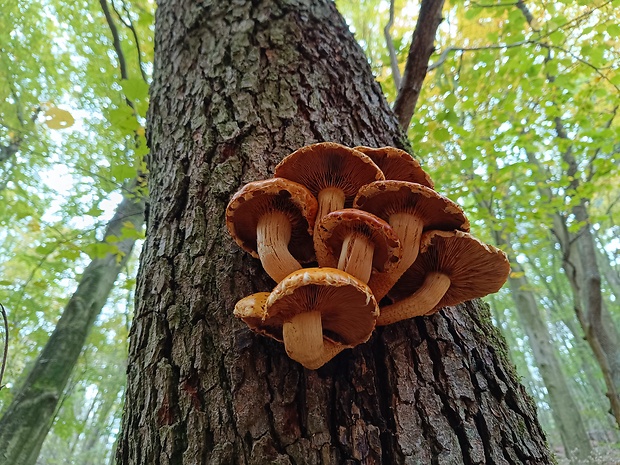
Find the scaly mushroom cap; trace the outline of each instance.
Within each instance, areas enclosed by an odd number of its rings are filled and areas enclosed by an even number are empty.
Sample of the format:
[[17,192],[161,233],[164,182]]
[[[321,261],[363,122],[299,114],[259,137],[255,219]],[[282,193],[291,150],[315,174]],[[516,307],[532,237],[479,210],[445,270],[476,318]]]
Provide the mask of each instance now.
[[342,271],[331,268],[307,268],[292,273],[275,287],[268,299],[266,305],[267,312],[262,323],[272,326],[282,325],[298,314],[307,312],[320,311],[324,338],[348,347],[353,347],[368,340],[372,334],[379,311],[376,301],[369,287],[361,281]]
[[399,239],[391,226],[373,214],[358,209],[344,209],[332,212],[324,217],[319,223],[314,238],[316,255],[319,265],[323,267],[337,267],[339,257],[344,240],[348,235],[355,233],[365,236],[374,246],[372,266],[380,272],[389,272],[400,259],[402,252]]
[[467,233],[459,231],[428,231],[422,237],[420,252],[416,261],[405,273],[389,293],[390,297],[396,301],[406,298],[419,289],[423,282],[427,273],[436,272],[447,275],[450,279],[450,287],[433,310],[436,311],[442,307],[456,305],[465,301],[485,296],[498,291],[506,281],[510,272],[509,262],[504,252],[490,245],[484,243]]
[[265,180],[248,183],[234,195],[227,207],[226,214],[226,224],[231,235],[240,247],[251,254],[254,258],[259,258],[257,251],[257,228],[260,217],[268,212],[279,211],[285,214],[291,223],[291,237],[288,248],[292,256],[302,263],[306,263],[314,260],[314,250],[311,236],[317,211],[317,201],[310,191],[303,186],[287,179],[279,178],[274,178]]
[[469,231],[469,222],[460,206],[449,199],[429,188],[415,183],[389,180],[373,182],[361,188],[354,201],[354,207],[373,213],[388,222],[392,214],[405,212],[414,214],[424,222],[424,230],[432,229]]
[[323,142],[303,147],[284,158],[275,168],[275,176],[285,178],[300,183],[310,190],[316,197],[320,191],[327,188],[333,187],[343,190],[345,197],[345,206],[350,206],[360,187],[374,181],[384,179],[383,174],[370,158],[358,151],[333,142]]
[[270,294],[269,292],[259,292],[248,296],[238,301],[235,306],[233,313],[235,317],[239,318],[246,323],[251,330],[258,333],[272,338],[281,342],[283,341],[282,330],[282,326],[270,326],[263,323],[263,319],[266,313],[265,305]]
[[417,160],[411,155],[405,151],[392,147],[373,148],[362,146],[353,148],[359,151],[370,157],[373,161],[381,170],[384,174],[386,180],[397,180],[417,183],[430,188],[434,188],[434,184],[431,178],[422,168]]

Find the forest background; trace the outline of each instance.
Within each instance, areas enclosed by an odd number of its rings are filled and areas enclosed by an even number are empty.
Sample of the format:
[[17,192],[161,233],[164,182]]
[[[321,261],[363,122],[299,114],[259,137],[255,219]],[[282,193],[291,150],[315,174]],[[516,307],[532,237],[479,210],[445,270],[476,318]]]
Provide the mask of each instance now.
[[[415,154],[443,192],[466,208],[475,235],[506,250],[514,269],[505,288],[486,299],[509,345],[510,357],[538,406],[538,416],[559,459],[577,443],[589,442],[599,463],[618,463],[620,408],[620,343],[617,337],[620,314],[620,127],[616,113],[620,104],[620,1],[523,1],[511,2],[446,1],[429,67],[408,132]],[[56,412],[42,430],[50,429],[36,463],[111,464],[122,408],[127,347],[138,250],[142,233],[141,217],[127,215],[112,232],[109,223],[126,199],[136,199],[146,193],[141,189],[146,148],[144,133],[150,75],[152,71],[154,4],[148,1],[80,2],[12,2],[4,0],[0,12],[0,299],[8,316],[9,355],[0,393],[0,414],[4,416],[64,313],[71,313],[71,298],[88,275],[88,264],[100,263],[119,274],[109,296],[103,289],[80,327],[89,336],[74,366]],[[395,99],[419,12],[418,1],[337,1],[337,5],[364,51],[390,103]]]

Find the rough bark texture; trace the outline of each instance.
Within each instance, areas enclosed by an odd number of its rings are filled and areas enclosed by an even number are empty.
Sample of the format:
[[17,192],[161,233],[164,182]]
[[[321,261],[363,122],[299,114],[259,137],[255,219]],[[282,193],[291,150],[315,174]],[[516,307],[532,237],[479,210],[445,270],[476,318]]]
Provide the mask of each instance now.
[[[119,261],[116,254],[109,254],[103,258],[94,259],[85,270],[78,286],[64,310],[53,332],[24,383],[0,420],[0,463],[5,464],[34,465],[44,440],[52,424],[57,407],[74,366],[84,345],[89,331],[104,305],[122,268],[131,254],[136,239],[127,239],[116,244],[119,250],[126,255]],[[124,198],[106,229],[105,237],[111,236],[122,237],[121,230],[125,222],[131,222],[138,230],[142,228],[144,217],[144,203],[133,196]]]
[[172,0],[160,3],[156,19],[156,55],[149,124],[151,210],[138,280],[135,317],[131,332],[127,394],[118,454],[120,464],[406,464],[514,464],[551,462],[533,406],[505,359],[505,346],[490,323],[488,309],[477,302],[379,330],[366,345],[342,353],[318,371],[305,370],[287,357],[281,344],[255,335],[231,316],[235,301],[251,293],[271,289],[274,285],[255,261],[238,249],[224,229],[224,211],[230,196],[246,182],[269,177],[278,161],[293,150],[315,141],[330,140],[350,145],[403,145],[403,136],[373,77],[363,55],[331,1],[206,1]]

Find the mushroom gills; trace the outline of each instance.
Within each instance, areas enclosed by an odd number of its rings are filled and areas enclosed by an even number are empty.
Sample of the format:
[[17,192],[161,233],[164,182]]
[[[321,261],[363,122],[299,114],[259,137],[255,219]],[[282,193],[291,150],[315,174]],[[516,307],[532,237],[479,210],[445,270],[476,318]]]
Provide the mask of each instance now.
[[436,272],[431,272],[426,275],[422,286],[412,295],[402,300],[381,309],[377,322],[377,326],[383,326],[398,322],[407,319],[428,314],[436,307],[450,287],[451,283],[450,277],[444,273]]
[[279,282],[291,273],[302,268],[299,262],[293,257],[288,249],[288,245],[291,237],[291,224],[289,219],[286,214],[280,211],[272,211],[262,215],[257,224],[257,251],[264,269],[276,282]]

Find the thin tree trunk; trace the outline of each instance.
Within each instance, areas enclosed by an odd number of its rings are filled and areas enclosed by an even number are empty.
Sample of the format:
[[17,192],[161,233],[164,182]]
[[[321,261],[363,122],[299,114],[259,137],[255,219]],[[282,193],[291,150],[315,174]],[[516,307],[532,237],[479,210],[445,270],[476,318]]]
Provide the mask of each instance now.
[[[567,379],[563,373],[557,350],[554,346],[547,325],[538,306],[536,297],[532,291],[523,269],[519,263],[511,256],[511,269],[518,274],[510,277],[508,283],[511,295],[515,305],[520,322],[527,335],[534,359],[546,388],[553,418],[560,435],[567,457],[574,463],[583,463],[593,453],[580,411],[580,407],[574,400],[567,383]],[[494,235],[498,246],[506,246],[507,250],[511,250],[509,242],[496,233]]]
[[331,1],[194,2],[187,0],[162,1],[156,15],[156,53],[149,119],[151,211],[138,279],[135,316],[131,331],[127,391],[118,456],[120,464],[370,464],[439,463],[450,464],[543,464],[552,463],[533,406],[506,359],[506,346],[491,323],[488,309],[478,301],[379,330],[367,344],[344,352],[318,371],[308,371],[289,359],[280,343],[255,335],[231,316],[235,301],[253,292],[270,290],[274,285],[255,260],[243,253],[228,236],[224,224],[224,209],[233,193],[248,181],[270,177],[277,162],[285,155],[305,144],[328,139],[349,145],[403,146],[404,136],[373,78],[367,61]]
[[[595,247],[596,253],[597,263],[612,293],[616,299],[616,302],[620,301],[620,273],[615,269],[613,267],[607,254],[601,249],[602,245]],[[599,242],[600,244],[600,237]]]
[[[576,235],[570,234],[566,218],[559,212],[552,214],[553,232],[562,252],[562,264],[571,287],[575,314],[585,334],[586,339],[602,371],[607,389],[607,396],[610,402],[611,411],[620,427],[620,338],[616,327],[606,309],[598,304],[603,302],[600,296],[600,276],[596,262],[594,239],[590,230],[589,218],[583,199],[572,209],[577,221],[585,223]],[[575,190],[578,186],[577,165],[570,148],[563,153],[563,158],[568,167],[566,175],[572,178],[570,189]],[[555,119],[556,129],[560,138],[568,138],[559,119]],[[543,197],[552,200],[553,194],[550,188],[542,186],[538,188]],[[540,167],[540,164],[532,152],[526,152],[530,162]]]
[[[34,465],[44,440],[52,424],[56,409],[72,370],[81,352],[89,331],[104,305],[119,273],[131,254],[135,239],[126,239],[115,244],[123,255],[120,261],[114,253],[103,258],[93,259],[84,272],[77,289],[66,306],[53,332],[23,384],[0,420],[0,462],[8,464]],[[142,228],[144,213],[144,203],[133,195],[125,197],[118,207],[116,213],[105,229],[105,237],[113,236],[122,237],[121,229],[126,222],[132,223],[138,230]]]

